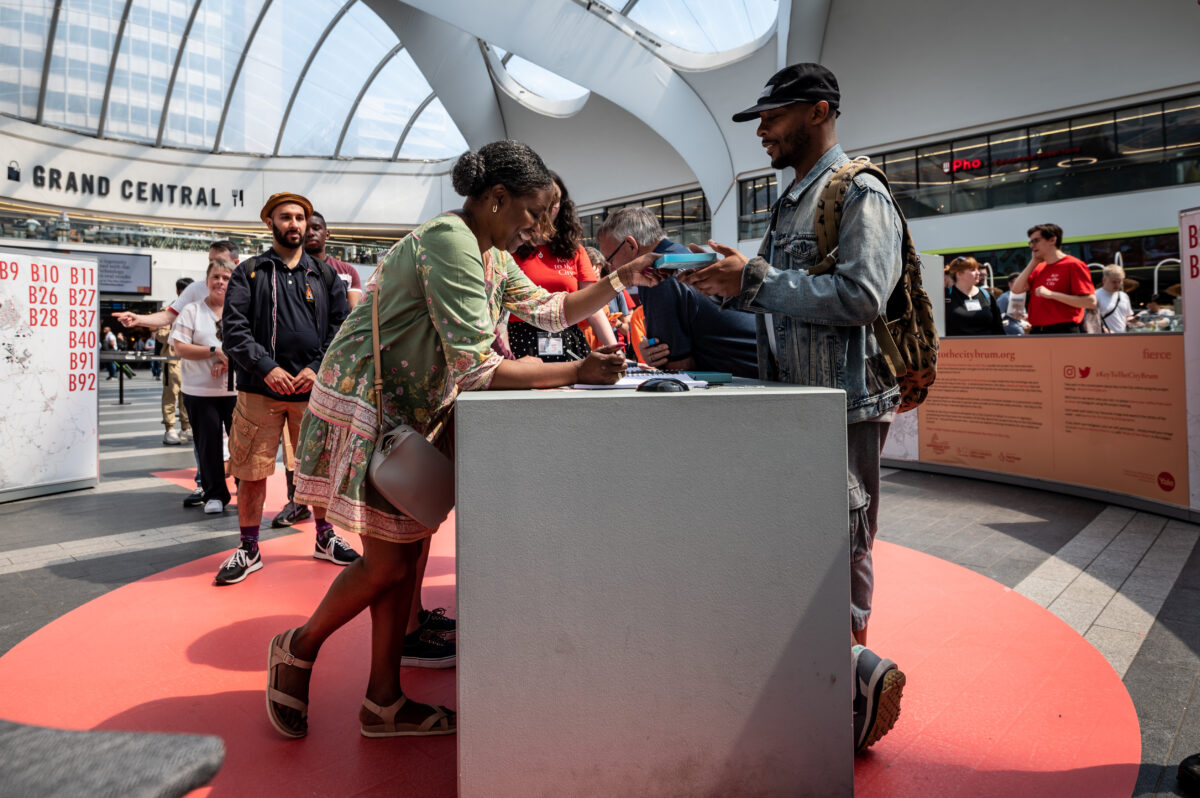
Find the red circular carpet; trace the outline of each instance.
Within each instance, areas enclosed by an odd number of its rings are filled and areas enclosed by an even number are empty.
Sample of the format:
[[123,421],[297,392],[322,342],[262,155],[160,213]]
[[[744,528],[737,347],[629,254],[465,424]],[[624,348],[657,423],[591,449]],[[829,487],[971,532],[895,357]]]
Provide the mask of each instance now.
[[[426,798],[455,795],[455,737],[366,741],[358,735],[357,714],[366,681],[369,627],[365,613],[330,639],[313,674],[309,737],[297,742],[284,740],[268,725],[264,710],[266,647],[271,636],[306,619],[337,572],[336,566],[312,558],[312,522],[305,522],[295,534],[263,543],[264,568],[241,584],[217,589],[210,584],[224,554],[188,563],[115,590],[57,619],[0,658],[0,718],[63,728],[162,731],[218,734],[227,743],[227,761],[211,787],[197,794],[419,795]],[[1132,703],[1117,675],[1098,652],[1056,617],[1009,589],[961,567],[882,541],[875,550],[879,579],[870,641],[873,649],[895,660],[908,675],[901,718],[895,730],[855,763],[855,789],[860,798],[918,796],[1129,797],[1140,762],[1140,731]],[[425,586],[425,605],[454,607],[453,516],[435,538]],[[454,671],[409,670],[404,671],[405,690],[421,701],[456,705]],[[272,480],[267,508],[282,506],[282,479]],[[168,478],[190,488],[189,472],[172,472]]]

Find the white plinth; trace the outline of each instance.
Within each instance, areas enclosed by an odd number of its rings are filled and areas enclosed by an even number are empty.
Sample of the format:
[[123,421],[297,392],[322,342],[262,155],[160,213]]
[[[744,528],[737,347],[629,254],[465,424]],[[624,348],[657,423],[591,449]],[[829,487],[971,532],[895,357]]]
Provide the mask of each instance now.
[[853,794],[853,773],[848,638],[849,604],[844,395],[834,390],[773,387],[729,387],[678,394],[619,392],[491,392],[462,396],[457,411],[458,760],[460,798],[520,796],[832,796]]

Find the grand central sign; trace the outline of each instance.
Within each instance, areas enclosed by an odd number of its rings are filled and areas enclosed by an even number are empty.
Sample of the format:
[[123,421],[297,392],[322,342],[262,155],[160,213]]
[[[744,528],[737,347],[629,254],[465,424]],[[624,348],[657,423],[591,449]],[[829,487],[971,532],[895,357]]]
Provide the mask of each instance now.
[[[169,183],[123,179],[116,185],[117,196],[126,201],[190,207],[221,207],[216,187],[173,184]],[[108,197],[113,189],[113,181],[106,175],[49,168],[39,164],[31,168],[32,187],[69,194]],[[232,189],[232,205],[239,206],[243,204],[244,193],[242,189]],[[19,166],[9,165],[9,179],[19,179]]]

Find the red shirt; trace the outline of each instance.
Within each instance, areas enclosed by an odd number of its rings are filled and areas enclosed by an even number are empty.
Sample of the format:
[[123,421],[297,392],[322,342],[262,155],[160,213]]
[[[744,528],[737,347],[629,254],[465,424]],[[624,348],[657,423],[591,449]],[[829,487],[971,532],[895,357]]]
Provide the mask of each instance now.
[[1035,290],[1039,286],[1044,286],[1051,291],[1076,296],[1096,293],[1087,265],[1073,256],[1067,255],[1053,263],[1039,263],[1030,274],[1030,289],[1027,295],[1028,322],[1034,326],[1045,326],[1063,323],[1081,323],[1085,313],[1085,308],[1077,308],[1052,299],[1038,297]]
[[[552,254],[544,244],[536,248],[535,254],[526,259],[514,258],[523,272],[533,283],[551,292],[573,292],[578,290],[580,283],[593,283],[599,281],[599,276],[583,248],[579,247],[571,258],[562,258]],[[519,321],[516,316],[512,316],[509,321]]]

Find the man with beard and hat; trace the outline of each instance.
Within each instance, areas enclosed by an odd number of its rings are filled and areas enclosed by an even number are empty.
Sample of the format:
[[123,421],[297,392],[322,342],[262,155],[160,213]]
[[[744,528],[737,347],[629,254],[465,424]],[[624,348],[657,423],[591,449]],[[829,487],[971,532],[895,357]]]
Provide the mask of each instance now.
[[[314,260],[303,248],[308,220],[313,210],[310,201],[297,193],[276,193],[269,198],[259,214],[274,236],[270,250],[241,262],[234,271],[227,292],[222,328],[223,347],[236,371],[238,393],[230,442],[229,473],[240,480],[237,503],[242,544],[221,566],[214,582],[219,585],[235,584],[262,567],[258,541],[267,479],[273,472],[285,423],[292,441],[298,439],[299,426],[324,352],[349,311],[345,286],[328,265]],[[358,557],[318,511],[314,557],[345,566]]]

